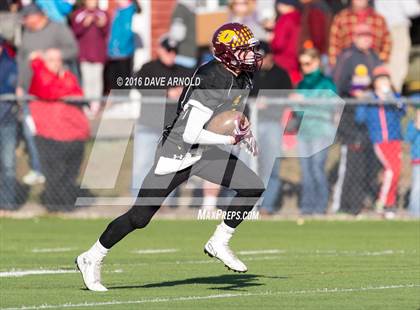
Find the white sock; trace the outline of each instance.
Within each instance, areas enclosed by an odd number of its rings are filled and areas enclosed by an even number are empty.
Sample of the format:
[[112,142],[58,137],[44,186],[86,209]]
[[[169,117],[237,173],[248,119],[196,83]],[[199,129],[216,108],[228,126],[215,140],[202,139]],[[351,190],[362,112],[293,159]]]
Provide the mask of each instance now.
[[95,243],[87,252],[89,256],[96,260],[102,260],[107,254],[109,250],[102,245],[98,239]]
[[221,240],[227,242],[231,239],[232,236],[235,231],[235,228],[232,228],[227,225],[223,222],[222,223],[218,225],[215,231],[213,236],[216,238]]
[[218,197],[214,196],[205,196],[203,200],[202,207],[203,209],[208,210],[214,210],[217,204]]

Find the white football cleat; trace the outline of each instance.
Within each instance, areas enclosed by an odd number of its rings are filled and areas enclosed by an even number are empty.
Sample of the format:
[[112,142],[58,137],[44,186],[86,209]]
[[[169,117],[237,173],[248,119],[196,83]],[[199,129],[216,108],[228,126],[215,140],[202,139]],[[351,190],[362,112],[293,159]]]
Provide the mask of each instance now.
[[78,269],[81,272],[84,283],[87,288],[92,291],[103,292],[109,290],[101,284],[101,273],[102,259],[94,259],[89,256],[87,252],[84,252],[76,258],[75,262]]
[[215,257],[225,264],[228,269],[233,271],[243,273],[247,271],[246,265],[236,257],[229,247],[229,241],[233,235],[234,229],[223,223],[217,226],[217,229],[213,235],[205,245],[204,252],[211,257]]

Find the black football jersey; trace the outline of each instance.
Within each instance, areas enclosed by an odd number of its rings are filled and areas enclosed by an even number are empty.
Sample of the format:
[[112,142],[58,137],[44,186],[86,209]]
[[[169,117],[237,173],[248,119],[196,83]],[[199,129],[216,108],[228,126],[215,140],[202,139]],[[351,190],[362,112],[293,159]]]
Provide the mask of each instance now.
[[163,134],[162,143],[161,156],[179,160],[183,160],[186,155],[193,156],[201,156],[198,145],[191,145],[184,142],[182,137],[188,120],[188,115],[192,107],[187,103],[192,100],[196,101],[213,112],[212,118],[218,114],[227,111],[237,111],[244,112],[247,98],[252,87],[252,73],[243,72],[236,76],[225,68],[223,64],[216,60],[213,60],[200,66],[194,74],[193,81],[198,77],[199,82],[194,85],[185,87],[178,103],[177,113],[171,125],[167,126]]

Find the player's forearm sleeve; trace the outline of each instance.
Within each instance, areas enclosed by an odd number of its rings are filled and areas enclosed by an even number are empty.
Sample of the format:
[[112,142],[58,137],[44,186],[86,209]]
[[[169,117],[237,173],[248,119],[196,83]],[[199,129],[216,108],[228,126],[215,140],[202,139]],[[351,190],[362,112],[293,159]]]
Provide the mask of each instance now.
[[203,128],[206,123],[213,114],[208,112],[200,109],[192,105],[188,118],[185,130],[183,136],[183,140],[187,143],[191,144],[222,145],[226,145],[231,144],[231,136],[218,134],[208,131]]

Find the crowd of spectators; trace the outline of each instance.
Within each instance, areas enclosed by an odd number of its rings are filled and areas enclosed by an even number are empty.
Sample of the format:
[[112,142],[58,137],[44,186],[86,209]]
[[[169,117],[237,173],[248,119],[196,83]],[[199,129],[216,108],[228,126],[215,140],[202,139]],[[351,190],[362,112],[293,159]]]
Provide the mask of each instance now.
[[[228,21],[247,24],[261,42],[261,52],[264,56],[263,66],[255,77],[255,88],[251,96],[256,96],[259,89],[275,89],[290,90],[292,100],[310,99],[313,94],[304,90],[323,90],[332,91],[342,97],[363,100],[378,100],[380,104],[345,105],[338,129],[337,141],[341,146],[336,179],[332,185],[326,170],[328,151],[320,146],[332,124],[321,120],[333,119],[331,107],[316,105],[308,108],[316,117],[309,122],[315,130],[303,132],[295,142],[300,158],[301,178],[299,194],[299,209],[302,214],[326,214],[329,201],[334,212],[359,214],[368,202],[387,217],[392,218],[395,214],[401,168],[402,140],[406,140],[411,146],[412,180],[409,210],[412,215],[420,217],[419,178],[420,113],[418,107],[406,130],[402,130],[402,120],[408,108],[399,102],[409,66],[411,19],[420,15],[419,0],[330,0],[228,0]],[[166,36],[160,39],[156,59],[142,65],[140,71],[133,73],[133,57],[141,41],[132,26],[134,15],[142,11],[137,0],[115,0],[115,9],[107,12],[99,8],[97,0],[4,0],[0,8],[0,94],[33,95],[39,99],[29,102],[0,101],[0,209],[13,210],[17,208],[16,156],[15,151],[20,138],[25,142],[30,170],[22,179],[27,185],[44,184],[41,202],[51,211],[72,211],[78,192],[77,179],[83,158],[85,142],[90,137],[89,120],[101,111],[101,97],[117,86],[117,76],[190,76],[196,67],[211,56],[195,44],[197,2],[190,0],[177,0]],[[260,147],[271,151],[262,153],[259,158],[259,173],[267,183],[261,210],[269,215],[276,212],[284,185],[278,174],[282,158],[277,158],[273,163],[269,159],[280,154],[284,121],[291,112],[286,108],[280,112],[272,110],[262,96],[257,103],[259,114],[258,132]],[[145,172],[154,159],[149,145],[159,138],[162,120],[157,120],[145,107],[136,127],[132,188],[138,189]],[[216,205],[219,189],[207,185],[205,204]],[[418,79],[409,84],[407,95],[418,98],[420,90]],[[182,88],[176,85],[167,91],[169,98],[176,101],[181,94]],[[63,101],[62,97],[84,97],[91,99],[89,103]],[[314,156],[302,156],[319,149]],[[153,88],[159,95],[161,89]]]

